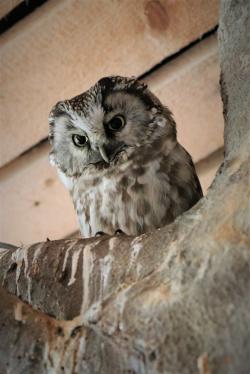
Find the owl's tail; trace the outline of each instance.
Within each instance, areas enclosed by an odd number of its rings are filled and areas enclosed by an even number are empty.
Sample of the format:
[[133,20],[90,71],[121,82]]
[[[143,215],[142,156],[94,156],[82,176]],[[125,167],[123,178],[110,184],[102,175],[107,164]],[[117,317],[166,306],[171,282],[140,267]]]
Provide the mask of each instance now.
[[1,248],[4,249],[16,250],[18,247],[14,245],[8,243],[0,242],[0,250]]

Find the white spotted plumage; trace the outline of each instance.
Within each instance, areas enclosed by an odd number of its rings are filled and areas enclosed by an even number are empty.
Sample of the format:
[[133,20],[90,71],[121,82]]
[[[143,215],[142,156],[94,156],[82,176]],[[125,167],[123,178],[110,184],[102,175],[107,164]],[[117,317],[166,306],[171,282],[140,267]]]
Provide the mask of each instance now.
[[[90,237],[101,231],[108,234],[114,234],[117,229],[129,235],[137,235],[172,222],[180,214],[196,203],[203,194],[190,156],[177,141],[175,123],[170,112],[148,89],[146,85],[133,78],[107,77],[100,80],[86,92],[70,100],[56,104],[50,115],[50,138],[52,146],[51,156],[65,185],[70,191],[78,217],[83,237]],[[75,136],[84,144],[80,146],[73,141]]]

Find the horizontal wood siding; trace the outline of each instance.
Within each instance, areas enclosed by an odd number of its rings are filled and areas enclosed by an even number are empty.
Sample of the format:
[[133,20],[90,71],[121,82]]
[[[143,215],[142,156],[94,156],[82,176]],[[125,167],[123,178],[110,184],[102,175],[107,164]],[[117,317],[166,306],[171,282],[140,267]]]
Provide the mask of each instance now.
[[218,0],[196,0],[182,1],[160,0],[81,0],[50,0],[2,35],[0,54],[1,61],[0,134],[2,141],[0,159],[0,165],[7,163],[48,135],[47,120],[49,110],[58,100],[68,98],[85,90],[103,76],[111,74],[128,75],[140,75],[162,60],[194,41],[217,24],[218,16]]
[[68,234],[77,229],[77,223],[74,212],[72,203],[67,191],[58,179],[55,169],[49,166],[48,161],[48,146],[46,145],[27,154],[16,161],[14,165],[8,166],[1,171],[0,186],[1,205],[0,224],[0,235],[1,241],[5,241],[17,244],[29,243],[46,240],[47,237],[57,239]]
[[0,0],[0,19],[3,18],[18,5],[25,0]]
[[223,137],[224,121],[222,111],[222,104],[220,96],[219,81],[219,71],[217,41],[216,36],[214,35],[201,42],[158,70],[147,79],[147,81],[152,90],[173,113],[177,123],[178,135],[179,140],[191,153],[195,161],[199,160],[223,146]]

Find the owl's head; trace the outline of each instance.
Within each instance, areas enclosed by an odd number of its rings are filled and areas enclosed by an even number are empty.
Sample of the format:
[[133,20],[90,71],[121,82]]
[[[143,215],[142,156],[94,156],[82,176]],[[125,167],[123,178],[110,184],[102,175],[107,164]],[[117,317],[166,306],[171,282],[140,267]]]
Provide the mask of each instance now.
[[71,99],[59,102],[54,106],[49,116],[50,130],[49,137],[52,145],[51,158],[53,163],[64,173],[68,176],[80,176],[89,165],[106,168],[117,160],[120,153],[129,150],[130,157],[146,154],[150,157],[150,152],[160,150],[164,143],[176,142],[176,134],[175,123],[170,112],[149,90],[145,84],[134,78],[128,78],[116,76],[103,78],[87,91],[82,94]]

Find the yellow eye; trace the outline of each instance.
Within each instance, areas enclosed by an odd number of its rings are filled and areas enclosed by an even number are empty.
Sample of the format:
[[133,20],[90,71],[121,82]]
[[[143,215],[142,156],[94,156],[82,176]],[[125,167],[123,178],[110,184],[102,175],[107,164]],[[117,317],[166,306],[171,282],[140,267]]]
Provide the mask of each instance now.
[[75,135],[72,135],[72,139],[74,144],[76,145],[74,146],[80,147],[84,147],[88,141],[88,138],[86,136],[77,134],[73,134]]
[[125,118],[123,116],[119,115],[118,115],[114,117],[113,117],[108,124],[108,129],[114,132],[117,131],[121,130],[125,125]]

